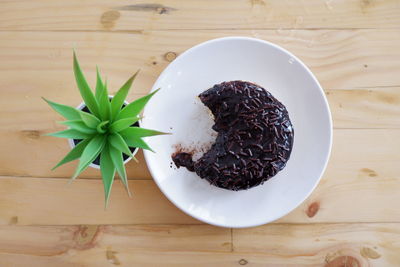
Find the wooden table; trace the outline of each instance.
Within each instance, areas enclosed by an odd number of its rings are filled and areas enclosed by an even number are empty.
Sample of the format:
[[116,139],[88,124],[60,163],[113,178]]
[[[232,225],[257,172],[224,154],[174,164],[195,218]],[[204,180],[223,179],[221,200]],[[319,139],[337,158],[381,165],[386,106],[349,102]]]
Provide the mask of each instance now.
[[[219,0],[199,1],[157,0],[93,1],[71,0],[12,1],[0,0],[0,149],[0,266],[275,266],[279,265],[336,266],[400,266],[400,0],[304,0],[300,1],[266,0]],[[214,38],[233,35],[250,36],[274,42],[291,51],[308,65],[322,84],[328,98],[334,121],[334,145],[328,168],[322,180],[312,195],[298,208],[287,216],[269,225],[247,229],[225,229],[206,225],[186,215],[170,203],[161,193],[150,176],[140,152],[138,165],[132,161],[127,165],[130,187],[134,195],[130,200],[119,181],[114,185],[108,210],[104,211],[102,182],[98,171],[90,168],[69,186],[67,182],[76,164],[70,164],[52,172],[51,168],[69,149],[66,141],[41,135],[63,128],[54,122],[61,119],[40,97],[44,96],[57,102],[76,105],[81,101],[72,74],[72,47],[77,50],[83,68],[90,82],[94,84],[96,63],[108,78],[110,88],[115,91],[138,67],[142,70],[128,99],[132,100],[148,92],[160,72],[178,55],[195,44]]]

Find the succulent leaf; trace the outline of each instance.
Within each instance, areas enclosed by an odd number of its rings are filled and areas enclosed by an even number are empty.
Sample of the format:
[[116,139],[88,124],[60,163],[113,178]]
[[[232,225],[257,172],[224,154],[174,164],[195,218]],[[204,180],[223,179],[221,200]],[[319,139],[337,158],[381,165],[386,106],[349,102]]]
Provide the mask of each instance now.
[[78,110],[73,107],[61,104],[56,103],[51,101],[44,98],[43,98],[54,110],[65,118],[69,120],[75,120],[80,119],[80,115]]
[[88,112],[80,111],[80,115],[82,120],[87,126],[91,128],[96,129],[96,128],[101,121],[96,117]]
[[125,187],[129,196],[131,196],[131,195],[128,184],[125,167],[124,166],[122,154],[120,151],[115,148],[111,146],[109,146],[109,148],[110,156],[115,167],[119,175],[121,180]]
[[61,138],[78,139],[85,139],[92,136],[90,134],[84,133],[74,129],[68,129],[66,130],[65,130],[53,133],[45,134],[48,136],[52,136]]
[[102,127],[104,127],[109,124],[109,121],[107,120],[108,121],[104,121],[98,124],[96,128],[97,132],[101,134],[103,134],[107,132],[107,130]]
[[112,146],[121,152],[129,156],[133,156],[128,146],[122,137],[118,133],[114,133],[110,135],[109,134],[108,140]]
[[122,134],[124,134],[129,136],[132,138],[137,138],[148,137],[152,136],[170,134],[154,130],[143,128],[133,126],[125,129],[120,132]]
[[95,93],[95,97],[99,105],[100,101],[100,96],[104,88],[104,85],[102,81],[98,66],[96,66],[96,84]]
[[74,160],[78,159],[81,155],[84,149],[89,142],[90,141],[90,137],[89,139],[86,139],[80,142],[73,148],[71,150],[57,165],[52,168],[53,171],[55,169],[62,165]]
[[138,117],[129,117],[131,118],[127,118],[116,121],[112,123],[110,127],[110,131],[113,133],[119,132],[127,128],[136,122],[141,118]]
[[93,162],[103,149],[104,146],[106,141],[106,136],[104,135],[97,135],[91,139],[87,145],[84,149],[81,155],[78,166],[75,172],[75,173],[71,179],[71,181],[73,180],[84,170]]
[[100,118],[103,120],[109,120],[110,118],[110,114],[111,106],[108,94],[107,85],[107,83],[103,84],[99,75],[100,75],[97,68],[97,76],[96,93],[96,97],[99,107]]
[[147,143],[140,138],[135,137],[137,136],[132,136],[129,134],[123,134],[121,131],[121,136],[122,136],[129,147],[136,147],[148,150],[154,152],[148,145]]
[[68,126],[72,129],[74,129],[83,133],[90,134],[95,134],[96,132],[97,131],[92,128],[88,127],[82,120],[71,120],[67,121],[62,121],[58,123]]
[[136,77],[139,72],[138,70],[118,91],[112,99],[111,104],[111,119],[113,119],[118,115],[130,89],[132,84]]
[[116,118],[116,120],[123,119],[130,117],[137,116],[145,106],[150,99],[151,99],[153,95],[159,91],[159,89],[158,89],[153,92],[147,95],[136,100],[129,104],[120,111]]
[[73,57],[74,57],[73,64],[74,71],[76,82],[82,97],[86,105],[92,114],[93,114],[98,117],[100,116],[99,111],[98,104],[95,97],[88,84],[83,74],[76,56],[75,51]]
[[116,170],[114,165],[110,156],[109,147],[107,143],[101,153],[100,160],[100,169],[101,171],[104,188],[105,196],[105,207],[107,207],[109,200],[110,195],[112,186],[114,179]]

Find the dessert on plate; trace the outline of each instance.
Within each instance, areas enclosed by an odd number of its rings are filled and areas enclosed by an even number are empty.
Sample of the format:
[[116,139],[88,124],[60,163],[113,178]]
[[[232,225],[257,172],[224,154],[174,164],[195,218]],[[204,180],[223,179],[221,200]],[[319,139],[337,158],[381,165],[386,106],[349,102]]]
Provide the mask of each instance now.
[[239,190],[248,189],[261,184],[275,175],[284,168],[290,156],[293,144],[294,132],[288,113],[284,105],[263,88],[253,83],[239,80],[217,84],[200,94],[199,97],[203,104],[209,108],[213,115],[215,123],[212,128],[218,133],[215,143],[198,161],[193,161],[191,153],[179,152],[172,154],[172,159],[177,167],[185,167],[190,171],[196,172],[197,175],[218,187],[235,191]]

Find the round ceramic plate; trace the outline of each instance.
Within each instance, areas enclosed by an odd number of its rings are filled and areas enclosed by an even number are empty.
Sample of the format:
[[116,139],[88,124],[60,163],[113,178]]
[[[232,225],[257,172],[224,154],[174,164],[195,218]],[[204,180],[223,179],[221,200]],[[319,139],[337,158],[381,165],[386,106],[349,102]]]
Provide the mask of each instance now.
[[[330,112],[323,90],[310,70],[297,58],[289,52],[276,45],[262,40],[243,37],[230,37],[207,41],[188,50],[173,61],[163,72],[154,85],[153,89],[162,88],[146,106],[142,127],[173,133],[169,135],[153,137],[145,139],[156,153],[145,151],[145,157],[151,173],[156,183],[167,198],[183,211],[197,219],[213,225],[238,228],[256,226],[273,221],[285,215],[294,209],[306,199],[317,185],[324,171],[330,154],[332,138],[332,125]],[[193,152],[196,159],[209,148],[217,134],[211,129],[213,120],[208,109],[196,98],[200,93],[218,83],[233,80],[250,81],[260,85],[269,91],[286,106],[294,128],[294,144],[290,159],[283,170],[262,185],[243,191],[230,191],[212,186],[205,180],[184,168],[177,169],[171,159],[171,154],[180,149]]]

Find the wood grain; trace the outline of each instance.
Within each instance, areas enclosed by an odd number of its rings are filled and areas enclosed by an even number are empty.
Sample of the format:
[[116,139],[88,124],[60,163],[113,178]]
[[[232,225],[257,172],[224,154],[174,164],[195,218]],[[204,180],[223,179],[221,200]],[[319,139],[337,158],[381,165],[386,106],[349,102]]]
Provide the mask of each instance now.
[[380,88],[375,88],[355,90],[326,90],[326,93],[333,117],[334,128],[338,129],[347,128],[347,129],[354,128],[400,128],[400,87],[396,87],[388,88],[382,87]]
[[[65,139],[43,136],[42,134],[63,129],[60,125],[56,126],[55,121],[62,119],[42,101],[33,102],[30,106],[16,106],[13,114],[5,109],[3,114],[10,114],[0,118],[4,122],[0,128],[0,143],[3,153],[0,154],[0,175],[48,177],[70,177],[74,171],[76,164],[72,163],[65,165],[54,171],[50,170],[70,149]],[[392,151],[396,154],[396,148],[392,142],[381,141],[385,138],[385,131],[376,131],[373,137],[363,136],[365,132],[352,132],[356,136],[347,136],[339,131],[344,128],[400,128],[400,92],[399,88],[377,88],[379,89],[351,90],[327,90],[327,94],[334,120],[334,126],[339,134],[335,138],[335,143],[339,144],[345,148],[354,146],[348,141],[353,140],[357,141],[360,135],[363,143],[355,148],[358,153],[370,148],[371,154],[375,151]],[[143,154],[140,150],[137,157],[139,164],[132,161],[127,164],[128,178],[133,179],[151,179],[151,176],[145,164]],[[25,116],[19,119],[20,124],[10,125],[14,122],[7,117],[17,113],[26,113],[26,108],[38,110],[37,116]],[[390,166],[393,162],[388,158],[386,164],[383,157],[379,164],[385,164],[385,167],[373,166],[369,163],[364,166],[357,166],[357,168],[377,168],[379,173],[386,172],[385,169],[391,170]],[[348,151],[340,150],[337,162],[342,165],[348,165],[342,161],[353,162],[360,158],[356,155],[350,159],[346,156]],[[90,168],[79,177],[88,178],[101,178],[98,170]],[[393,130],[393,139],[399,139]],[[353,177],[357,170],[352,170]],[[374,154],[368,156],[375,158]]]
[[[133,34],[101,32],[51,32],[0,32],[0,57],[4,63],[0,65],[1,82],[7,90],[16,92],[23,103],[39,100],[40,95],[74,105],[78,100],[78,92],[75,88],[71,66],[72,48],[76,48],[79,58],[92,85],[94,83],[96,63],[109,79],[111,91],[117,90],[133,72],[140,68],[142,73],[135,83],[134,94],[142,94],[149,91],[154,81],[169,62],[164,56],[169,52],[180,54],[198,43],[211,39],[225,36],[240,35],[260,38],[280,45],[299,57],[314,73],[325,89],[351,89],[396,86],[400,86],[400,76],[395,74],[400,71],[400,30],[287,30],[277,31],[271,30],[216,30],[212,31],[153,31]],[[10,107],[10,102],[5,107]]]
[[129,224],[164,223],[171,224],[175,223],[182,224],[198,224],[198,221],[183,213],[165,198],[153,181],[133,181],[129,183],[133,197],[129,198],[121,182],[117,180],[113,186],[108,210],[104,210],[104,197],[102,181],[83,179],[68,185],[66,179],[0,177],[0,188],[0,224],[35,225],[60,225],[83,224]]
[[317,0],[297,1],[265,0],[239,0],[233,1],[227,0],[189,1],[169,0],[159,1],[145,0],[138,2],[124,1],[114,2],[99,0],[87,2],[78,0],[66,1],[48,1],[33,2],[27,0],[23,1],[2,1],[0,29],[12,30],[91,31],[130,31],[162,29],[167,30],[194,29],[223,29],[310,28],[399,28],[400,19],[398,15],[400,11],[399,1],[393,0],[329,0],[321,1]]
[[[353,31],[311,30],[296,31],[292,36],[289,30],[282,34],[275,31],[207,31],[151,32],[140,34],[102,33],[64,33],[1,32],[0,57],[3,63],[0,67],[0,82],[3,86],[1,92],[8,97],[0,97],[0,143],[3,153],[0,154],[0,175],[46,177],[69,177],[73,171],[73,165],[64,167],[54,173],[48,170],[69,150],[66,141],[40,135],[62,128],[54,122],[62,118],[50,109],[39,96],[44,96],[52,100],[76,106],[81,100],[75,86],[71,68],[71,49],[74,45],[79,47],[80,58],[89,79],[93,84],[95,63],[99,64],[109,79],[113,91],[120,86],[130,74],[138,68],[143,69],[128,100],[135,99],[148,91],[157,76],[168,63],[164,56],[170,51],[180,53],[195,43],[223,35],[240,34],[252,35],[270,40],[282,45],[297,54],[310,66],[325,87],[332,110],[335,128],[399,128],[400,99],[399,92],[400,76],[396,74],[400,69],[400,32],[392,30],[359,30]],[[128,174],[130,178],[151,178],[145,165],[132,162],[128,164]],[[98,171],[89,170],[81,177],[99,177]],[[18,99],[18,105],[9,99]],[[143,158],[139,154],[139,161],[144,162]]]
[[[76,226],[37,226],[33,227],[21,226],[1,226],[0,253],[24,254],[22,253],[47,256],[64,254],[71,250],[83,250],[95,248],[103,248],[112,247],[112,250],[120,251],[127,247],[138,250],[179,251],[207,251],[224,252],[231,251],[231,229],[213,227],[208,225],[156,225],[152,226],[144,225],[126,225],[122,226],[102,225],[80,225]],[[20,243],[26,243],[24,247],[19,246]]]
[[[397,163],[400,161],[398,150],[400,146],[400,130],[373,129],[369,130],[343,130],[334,130],[335,142],[330,161],[324,177],[315,191],[303,204],[291,213],[277,222],[285,223],[370,222],[400,222],[400,212],[398,208],[400,197],[397,193],[400,189],[399,177],[400,167]],[[101,179],[78,179],[68,186],[66,179],[14,177],[1,177],[0,182],[0,224],[6,224],[15,223],[23,225],[39,224],[44,225],[88,224],[153,224],[168,223],[191,224],[199,222],[184,214],[171,204],[162,194],[152,180],[131,180],[130,184],[134,197],[129,199],[120,182],[116,181],[111,195],[110,206],[107,212],[103,210],[103,191]]]
[[[396,0],[312,0],[302,1],[262,0],[194,0],[190,1],[168,0],[115,1],[103,0],[86,1],[70,0],[11,1],[0,0],[0,184],[0,267],[39,266],[75,267],[80,266],[234,266],[397,266],[400,262],[400,194],[400,74],[400,2]],[[130,162],[127,166],[130,186],[134,196],[130,200],[119,180],[114,183],[109,209],[103,210],[103,187],[98,170],[89,169],[69,186],[66,178],[72,174],[75,164],[69,164],[51,173],[50,168],[69,150],[65,141],[41,135],[62,128],[54,122],[60,119],[42,100],[41,96],[66,104],[77,105],[81,102],[72,73],[72,48],[75,48],[90,83],[94,83],[96,63],[108,78],[111,90],[115,92],[131,74],[140,68],[141,72],[128,99],[132,100],[147,93],[160,73],[175,57],[194,45],[213,38],[238,35],[265,39],[286,48],[306,63],[319,80],[326,92],[334,121],[334,142],[331,159],[323,179],[309,198],[293,212],[273,224],[249,229],[226,229],[205,225],[185,214],[168,201],[151,179],[141,152],[138,156],[141,164]]]
[[[396,163],[400,160],[398,150],[400,144],[396,140],[400,135],[398,130],[342,130],[334,131],[334,143],[330,160],[324,176],[317,188],[309,198],[297,209],[282,219],[282,222],[393,222],[399,222],[396,213],[397,198],[396,188],[400,185],[399,180],[400,166]],[[357,137],[349,138],[354,132]]]
[[[187,226],[170,225],[104,226],[91,225],[69,226],[0,226],[0,262],[14,266],[79,266],[114,266],[236,266],[240,265],[257,266],[285,266],[289,265],[302,266],[342,266],[337,262],[342,262],[348,266],[394,266],[399,260],[399,245],[400,224],[384,223],[386,224],[319,224],[297,225],[278,224],[249,229],[238,229],[233,231],[232,236],[230,230],[203,225]],[[231,252],[231,240],[235,244]]]
[[[58,116],[44,103],[38,101],[37,106],[48,111],[40,116],[35,116],[29,119],[38,122],[35,124],[27,118],[14,126],[0,128],[0,142],[3,153],[0,153],[0,175],[44,177],[70,177],[74,171],[75,163],[69,163],[54,171],[50,169],[70,150],[66,140],[52,137],[42,136],[42,134],[60,129],[54,122]],[[399,135],[397,130],[356,131],[341,129],[336,129],[334,137],[335,142],[330,166],[342,166],[336,169],[334,176],[356,177],[360,169],[369,168],[383,176],[396,177],[398,170],[396,160],[399,159],[397,151],[400,145],[397,140]],[[399,114],[400,110],[396,102],[400,97],[400,92],[397,88],[372,90],[328,90],[327,93],[334,116],[334,125],[355,128],[371,127],[375,123],[376,128],[382,123],[382,127],[386,122],[393,127],[398,127]],[[132,161],[127,164],[128,178],[133,179],[151,179],[150,174],[146,168],[142,152],[138,153],[139,164]],[[89,168],[79,177],[86,178],[99,178],[100,174],[97,170]],[[32,123],[31,127],[27,127],[28,123]],[[384,136],[390,136],[389,140]],[[20,112],[24,112],[22,107]],[[351,147],[351,151],[346,150]]]
[[[400,250],[400,224],[386,224],[314,224],[298,225],[276,224],[254,228],[244,229],[233,229],[234,252],[262,253],[300,258],[324,258],[326,266],[394,266],[400,262],[399,252]],[[349,257],[343,260],[348,263],[343,265],[338,264],[340,258]]]

